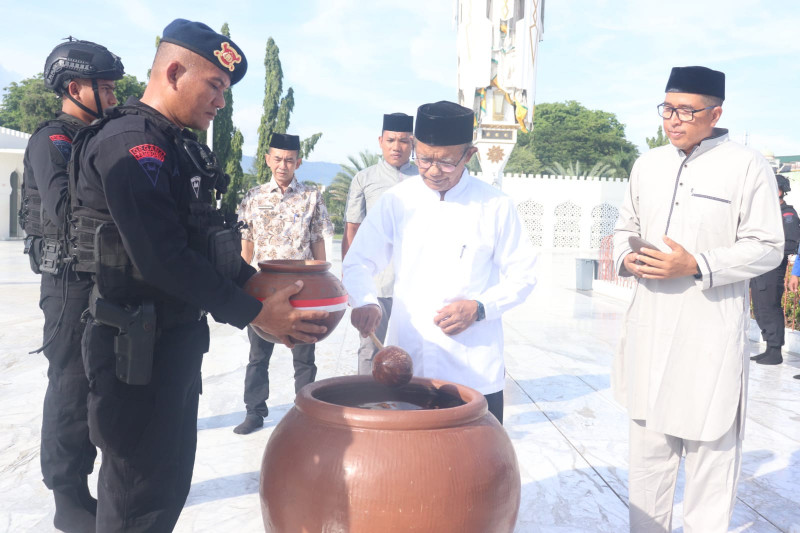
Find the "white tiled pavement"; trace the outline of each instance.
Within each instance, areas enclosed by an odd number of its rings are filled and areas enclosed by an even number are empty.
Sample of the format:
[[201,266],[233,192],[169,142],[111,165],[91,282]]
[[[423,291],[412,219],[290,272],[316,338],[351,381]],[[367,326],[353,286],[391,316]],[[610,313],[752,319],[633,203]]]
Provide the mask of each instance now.
[[[575,267],[570,258],[551,260],[543,281],[526,303],[505,316],[507,376],[505,426],[515,446],[522,474],[522,501],[516,532],[622,532],[627,530],[627,420],[624,411],[613,401],[609,385],[609,370],[626,303],[616,298],[567,288]],[[183,532],[262,532],[258,487],[260,460],[269,435],[293,401],[291,353],[284,347],[277,347],[270,368],[272,395],[269,401],[270,414],[262,430],[246,436],[235,435],[231,429],[243,419],[242,389],[248,349],[246,333],[225,325],[212,324],[212,346],[203,366],[204,392],[200,403],[197,458],[191,492],[175,531]],[[0,241],[0,506],[0,532],[52,532],[53,502],[41,479],[38,453],[42,401],[46,385],[46,362],[43,356],[26,354],[41,343],[42,316],[38,307],[38,277],[29,271],[20,241]],[[749,406],[742,475],[731,531],[800,533],[800,381],[791,378],[800,371],[800,357],[790,354],[782,365],[769,367],[752,364]],[[339,327],[317,347],[318,379],[355,373],[357,336],[346,315]],[[681,531],[682,485],[678,488],[673,531]],[[335,256],[333,270],[338,273],[341,265]]]

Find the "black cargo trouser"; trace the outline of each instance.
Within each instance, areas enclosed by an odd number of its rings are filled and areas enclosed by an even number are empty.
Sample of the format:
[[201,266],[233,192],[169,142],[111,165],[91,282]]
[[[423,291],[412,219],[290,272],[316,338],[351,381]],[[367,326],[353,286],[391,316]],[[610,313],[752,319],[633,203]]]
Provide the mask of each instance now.
[[91,441],[103,451],[98,484],[97,532],[169,532],[174,528],[190,490],[197,440],[197,417],[199,397],[201,390],[201,367],[203,355],[209,349],[209,330],[205,319],[160,331],[154,346],[152,381],[147,385],[128,385],[118,380],[115,373],[114,340],[117,329],[99,324],[90,319],[83,337],[84,359],[90,387],[88,406]]
[[[269,412],[265,402],[269,397],[269,363],[275,344],[265,340],[256,334],[252,327],[248,326],[248,336],[250,343],[249,362],[246,369],[244,393],[244,401],[248,414],[258,414],[265,418]],[[293,357],[295,392],[299,391],[305,385],[314,382],[317,371],[315,363],[315,344],[301,344],[291,349]]]
[[493,393],[485,395],[484,396],[487,401],[488,411],[500,422],[501,426],[503,423],[504,403],[503,390]]
[[785,319],[781,302],[784,291],[784,282],[788,259],[786,256],[778,267],[755,278],[751,282],[751,295],[754,314],[763,338],[769,347],[780,347],[784,345]]
[[88,299],[92,284],[88,278],[79,278],[70,271],[66,301],[63,294],[63,284],[61,276],[42,273],[40,300],[39,304],[44,314],[43,343],[51,339],[61,316],[61,321],[55,336],[43,352],[48,361],[48,383],[43,404],[40,456],[44,484],[51,490],[63,490],[86,485],[86,478],[92,472],[97,452],[90,440],[87,419],[88,382],[81,358],[81,338],[84,327],[81,321],[81,315],[88,306]]

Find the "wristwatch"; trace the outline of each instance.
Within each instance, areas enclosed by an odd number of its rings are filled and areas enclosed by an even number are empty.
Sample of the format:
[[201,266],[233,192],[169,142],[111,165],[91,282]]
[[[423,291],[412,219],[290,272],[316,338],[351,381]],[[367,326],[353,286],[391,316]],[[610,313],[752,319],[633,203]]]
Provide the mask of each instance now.
[[478,306],[477,311],[477,317],[476,321],[480,321],[485,319],[485,310],[484,306],[481,302],[476,300]]

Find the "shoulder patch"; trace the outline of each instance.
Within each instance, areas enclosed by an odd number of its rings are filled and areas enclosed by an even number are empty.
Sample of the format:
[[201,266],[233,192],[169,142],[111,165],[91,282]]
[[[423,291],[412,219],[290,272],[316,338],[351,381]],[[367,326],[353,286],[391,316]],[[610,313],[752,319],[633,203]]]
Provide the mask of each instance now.
[[70,158],[72,147],[72,140],[68,136],[61,134],[49,135],[49,138],[51,141],[59,151],[67,162]]
[[158,173],[165,159],[165,151],[156,145],[150,144],[143,144],[131,148],[129,151],[139,164],[150,180],[154,187],[157,185]]

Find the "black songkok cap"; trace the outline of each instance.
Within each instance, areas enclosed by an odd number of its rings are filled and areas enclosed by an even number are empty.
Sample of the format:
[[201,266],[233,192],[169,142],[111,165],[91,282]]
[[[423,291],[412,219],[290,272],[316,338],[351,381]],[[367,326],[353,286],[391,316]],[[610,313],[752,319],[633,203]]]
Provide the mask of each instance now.
[[247,61],[243,52],[230,38],[216,32],[203,23],[178,18],[165,27],[161,40],[183,47],[203,57],[228,74],[229,74],[232,86],[243,78],[247,70]]
[[451,146],[464,144],[472,142],[473,136],[474,114],[473,110],[448,101],[441,101],[434,103],[424,104],[418,108],[416,123],[415,138],[422,143],[433,146]]
[[279,133],[273,133],[269,144],[269,148],[273,148],[285,150],[293,150],[300,151],[300,143],[299,136]]
[[701,66],[691,66],[687,67],[673,67],[665,91],[670,92],[690,93],[717,97],[724,100],[725,96],[725,73]]
[[383,131],[404,132],[413,133],[413,117],[403,113],[393,113],[391,114],[384,114],[383,119]]

